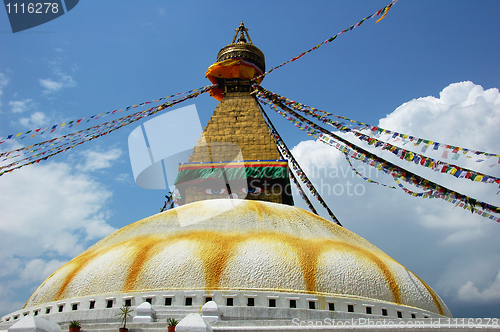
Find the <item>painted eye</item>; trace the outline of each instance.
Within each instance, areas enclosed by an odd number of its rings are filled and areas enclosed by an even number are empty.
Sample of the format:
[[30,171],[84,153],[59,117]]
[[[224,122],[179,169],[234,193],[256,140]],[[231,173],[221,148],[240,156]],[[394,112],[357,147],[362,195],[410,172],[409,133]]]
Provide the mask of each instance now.
[[207,189],[202,190],[203,193],[211,195],[213,194],[216,195],[224,194],[226,191],[226,189],[224,188],[215,189],[211,188],[207,188]]
[[246,194],[248,193],[253,194],[258,194],[262,192],[262,188],[256,187],[252,187],[254,188],[241,188],[241,191]]
[[262,192],[262,188],[258,187],[254,187],[256,188],[252,188],[248,191],[253,194],[258,194]]

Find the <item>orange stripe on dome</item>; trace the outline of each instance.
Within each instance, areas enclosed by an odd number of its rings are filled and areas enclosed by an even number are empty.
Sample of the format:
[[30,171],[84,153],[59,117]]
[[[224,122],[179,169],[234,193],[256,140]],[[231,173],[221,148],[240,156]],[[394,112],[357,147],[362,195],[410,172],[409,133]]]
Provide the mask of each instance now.
[[[83,267],[88,264],[91,260],[114,247],[128,243],[131,247],[136,247],[133,261],[128,272],[128,276],[124,282],[124,292],[135,291],[136,282],[143,272],[144,266],[163,246],[155,247],[163,243],[184,240],[190,240],[196,242],[198,247],[197,254],[202,261],[205,268],[205,290],[225,289],[225,285],[220,285],[221,277],[229,261],[236,253],[235,247],[241,243],[250,239],[265,239],[285,243],[293,250],[300,264],[304,280],[306,291],[310,293],[317,293],[316,278],[319,256],[324,252],[331,249],[348,251],[358,256],[367,258],[371,262],[382,272],[394,299],[395,303],[401,304],[401,296],[399,287],[393,274],[377,253],[372,253],[369,249],[350,244],[341,240],[325,239],[302,239],[295,236],[266,230],[243,233],[231,232],[223,233],[219,231],[190,230],[186,231],[174,231],[171,236],[157,236],[153,235],[134,237],[108,245],[103,248],[84,253],[76,258],[70,271],[64,279],[57,293],[55,300],[61,299],[67,287]],[[261,218],[269,212],[265,207],[260,206],[254,212]],[[434,293],[430,290],[434,300],[437,303]]]
[[401,298],[400,289],[395,277],[386,264],[378,257],[366,249],[340,241],[325,239],[302,239],[289,235],[266,231],[245,233],[221,234],[220,232],[204,231],[196,231],[196,233],[189,233],[179,234],[169,238],[169,241],[174,241],[182,239],[195,240],[199,245],[199,256],[203,261],[205,268],[205,272],[206,288],[212,290],[220,289],[220,278],[229,260],[234,254],[234,248],[239,244],[249,239],[259,239],[270,238],[275,241],[281,241],[287,244],[294,249],[302,269],[304,281],[306,286],[305,290],[312,293],[316,292],[316,274],[318,262],[318,258],[320,254],[334,247],[338,250],[340,248],[350,252],[354,252],[359,256],[368,258],[382,273],[392,294],[394,303],[401,304]]
[[84,267],[91,262],[91,260],[99,255],[103,251],[107,250],[109,248],[105,248],[95,251],[91,251],[85,252],[75,258],[65,265],[65,266],[69,264],[73,265],[72,269],[66,276],[61,284],[58,291],[54,297],[53,301],[57,301],[63,299],[62,296],[68,286],[71,282],[77,275],[80,270]]
[[159,238],[152,236],[143,236],[138,238],[134,238],[132,242],[136,243],[134,259],[129,269],[128,274],[123,287],[123,292],[131,292],[135,290],[135,286],[145,264],[155,253],[154,249],[156,245],[165,241],[165,238]]
[[[357,256],[366,258],[376,266],[382,273],[385,279],[393,297],[393,302],[398,304],[402,304],[401,299],[401,293],[400,288],[394,275],[388,266],[384,263],[380,257],[368,250],[359,246],[353,245],[349,243],[341,241],[325,239],[319,241],[318,245],[323,248],[339,250],[344,250],[351,253],[355,254]],[[326,249],[322,251],[327,251]],[[342,227],[336,226],[340,228]]]
[[417,275],[410,271],[408,271],[412,273],[412,275],[416,277],[424,286],[427,289],[431,296],[439,312],[439,314],[444,316],[444,312],[442,306],[438,297],[431,287],[427,285],[424,281],[417,276]]

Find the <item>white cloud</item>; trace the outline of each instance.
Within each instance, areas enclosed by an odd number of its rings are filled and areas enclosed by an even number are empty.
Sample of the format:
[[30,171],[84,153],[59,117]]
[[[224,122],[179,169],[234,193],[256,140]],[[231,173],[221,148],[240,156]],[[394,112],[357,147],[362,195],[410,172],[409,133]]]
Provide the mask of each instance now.
[[40,127],[45,126],[49,124],[50,120],[45,114],[45,113],[37,111],[32,114],[28,117],[23,117],[18,120],[19,124],[25,127],[30,128]]
[[41,259],[37,258],[32,260],[27,263],[21,271],[19,276],[22,281],[27,284],[35,282],[39,283],[43,281],[51,274],[67,262],[54,259],[48,261]]
[[84,161],[83,165],[79,165],[78,168],[84,171],[93,171],[111,167],[113,162],[120,158],[123,152],[119,148],[114,148],[107,151],[86,150],[80,153],[84,157]]
[[122,174],[118,174],[115,178],[115,181],[123,183],[133,183],[131,176],[131,174],[127,173],[120,173]]
[[50,78],[48,79],[41,79],[39,80],[41,85],[45,88],[44,93],[48,93],[57,91],[63,88],[64,86],[62,82],[57,82]]
[[5,75],[6,74],[0,73],[0,95],[4,92],[1,89],[5,87],[8,84],[9,80]]
[[13,113],[22,113],[26,111],[35,107],[35,104],[32,99],[24,99],[26,100],[14,101],[10,101],[9,104]]
[[[43,79],[39,79],[40,85],[44,88],[43,93],[48,94],[59,91],[64,88],[77,86],[77,84],[72,77],[63,71],[59,62],[57,61],[53,61],[49,63],[52,66],[53,72],[56,77],[55,79],[51,78]],[[73,72],[75,70],[73,66]]]
[[490,152],[500,152],[500,141],[496,139],[500,125],[500,92],[495,88],[485,90],[480,86],[470,82],[462,82],[449,85],[440,92],[440,97],[436,98],[431,96],[415,99],[400,106],[393,112],[380,120],[379,126],[385,128],[447,144],[457,145],[467,148]]
[[67,261],[85,249],[89,244],[116,230],[107,223],[110,213],[105,207],[113,194],[103,185],[84,173],[75,171],[66,163],[48,162],[40,165],[33,165],[14,172],[3,175],[0,180],[0,190],[3,194],[0,203],[0,253],[0,294],[7,294],[0,301],[0,310],[2,314],[10,312],[22,306],[17,303],[10,302],[18,291],[34,288],[51,273]]
[[41,86],[46,90],[42,91],[45,93],[49,93],[56,92],[66,87],[72,87],[76,86],[76,83],[70,75],[64,74],[66,75],[60,75],[57,81],[50,78],[46,79],[39,79]]
[[9,276],[16,275],[21,268],[22,267],[22,263],[21,259],[14,257],[9,256],[7,259],[3,258],[0,258],[0,278],[7,276]]
[[0,285],[0,312],[5,313],[9,313],[13,311],[13,308],[22,308],[25,303],[26,302],[16,301],[10,301],[9,298],[13,295],[7,285]]
[[88,220],[84,226],[85,228],[86,237],[85,240],[88,241],[102,238],[102,237],[115,231],[116,229],[107,224],[106,221],[105,214],[100,214],[96,215],[90,220]]
[[469,302],[484,302],[486,303],[500,300],[500,270],[495,279],[489,286],[485,288],[481,291],[475,286],[473,282],[469,281],[461,287],[458,291],[458,295],[459,299]]
[[[28,247],[30,252],[25,254],[34,257],[43,253],[52,252],[62,255],[75,255],[83,250],[82,230],[84,237],[88,235],[85,231],[88,223],[104,222],[102,213],[107,200],[111,197],[111,193],[100,184],[85,174],[75,174],[67,164],[61,163],[47,163],[43,165],[32,165],[21,170],[3,175],[0,184],[0,191],[6,194],[0,202],[0,231],[3,235],[4,243],[3,253],[23,253]],[[93,239],[109,234],[109,229],[104,229],[101,234],[92,234]]]
[[[4,75],[6,74],[0,73],[0,98],[3,94],[3,88],[8,85],[9,79]],[[0,101],[0,107],[2,104],[0,99]]]

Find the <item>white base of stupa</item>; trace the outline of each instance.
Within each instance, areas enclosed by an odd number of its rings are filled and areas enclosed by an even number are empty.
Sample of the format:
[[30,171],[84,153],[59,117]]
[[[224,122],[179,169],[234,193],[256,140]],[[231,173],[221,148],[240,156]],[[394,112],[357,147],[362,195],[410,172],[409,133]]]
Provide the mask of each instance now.
[[[94,330],[94,326],[101,326],[97,330],[104,329],[108,324],[115,325],[121,320],[118,314],[122,305],[129,304],[134,310],[129,320],[131,330],[136,325],[137,331],[145,331],[146,326],[162,326],[165,330],[167,318],[183,319],[190,313],[200,314],[204,311],[205,320],[216,330],[224,331],[237,330],[247,330],[260,327],[268,331],[270,327],[287,330],[306,326],[313,327],[330,326],[343,320],[358,320],[368,323],[368,319],[380,321],[387,320],[401,321],[398,316],[413,322],[432,319],[450,319],[431,312],[416,308],[383,301],[349,296],[335,296],[327,294],[312,294],[247,290],[218,290],[214,291],[198,290],[176,290],[133,293],[108,294],[97,296],[70,299],[46,303],[40,306],[21,309],[3,317],[0,322],[0,330],[6,330],[24,317],[33,316],[45,319],[65,326],[74,319],[81,322],[83,330]],[[133,317],[137,315],[137,307],[145,302],[151,302],[154,314],[151,318],[151,324],[135,323]],[[212,306],[204,305],[211,300]]]

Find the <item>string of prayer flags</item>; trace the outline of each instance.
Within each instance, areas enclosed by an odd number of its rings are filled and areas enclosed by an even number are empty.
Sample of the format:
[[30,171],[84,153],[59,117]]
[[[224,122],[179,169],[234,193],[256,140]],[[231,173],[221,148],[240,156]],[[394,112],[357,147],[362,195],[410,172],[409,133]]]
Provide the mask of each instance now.
[[165,194],[165,198],[167,198],[167,201],[164,201],[164,205],[161,209],[160,207],[160,212],[163,212],[167,210],[175,208],[179,206],[178,201],[180,198],[180,194],[176,187],[173,192],[169,192],[166,196]]
[[[19,157],[22,155],[18,154],[13,157],[8,155],[24,150],[29,154],[37,151],[37,153],[11,163],[6,165],[0,166],[0,176],[25,166],[41,162],[55,155],[73,148],[79,145],[107,134],[139,120],[157,113],[164,109],[171,107],[190,98],[194,98],[203,93],[210,91],[213,86],[208,86],[203,89],[196,91],[192,93],[146,110],[140,111],[130,115],[74,133],[57,138],[24,148],[7,152],[1,155],[8,157],[1,161],[5,161],[10,158]],[[39,148],[32,149],[35,145]],[[56,145],[49,149],[52,145]],[[45,151],[38,151],[45,149]]]
[[[92,132],[96,132],[100,130],[105,127],[111,127],[118,124],[123,121],[127,121],[130,119],[138,117],[149,112],[155,108],[150,108],[150,109],[142,111],[108,122],[82,130],[72,133],[53,139],[38,143],[14,150],[2,153],[0,153],[0,158],[7,157],[1,161],[3,161],[21,156],[17,155],[8,156],[14,153],[20,152],[24,155],[31,153],[33,148],[38,147],[37,150],[43,149],[43,146],[50,143],[50,145],[61,144],[70,140],[72,136],[85,134],[87,136],[93,136]],[[213,89],[215,85],[207,86],[203,88],[196,89],[190,91],[194,91],[188,96],[192,96],[196,95],[196,93],[205,89]],[[82,119],[76,121],[78,126]],[[186,93],[178,93],[176,95],[182,95]],[[175,95],[172,95],[164,98],[165,99]],[[54,125],[53,128],[54,128],[58,125]]]
[[[178,93],[152,100],[144,102],[137,104],[131,105],[127,107],[93,115],[76,120],[72,120],[61,124],[57,124],[43,128],[29,130],[25,132],[21,132],[17,134],[11,134],[4,137],[0,137],[0,144],[4,143],[4,142],[18,138],[23,139],[27,137],[32,138],[37,135],[41,135],[48,131],[52,133],[57,130],[65,128],[70,128],[75,127],[83,123],[87,123],[92,120],[96,120],[103,117],[116,114],[143,106],[153,103],[179,96],[191,94],[197,91],[200,91],[207,88],[207,86],[184,92]],[[212,88],[216,87],[216,84],[214,84],[209,87]]]
[[[399,178],[398,176],[394,176],[394,180],[401,189],[405,192],[415,197],[421,197],[425,198],[429,197],[434,198],[435,196],[432,194],[435,193],[431,190],[426,192],[418,193],[411,191],[405,187],[403,185],[399,180]],[[437,194],[436,193],[436,198],[437,198]]]
[[[372,180],[364,176],[354,167],[350,160],[349,155],[350,154],[345,154],[345,157],[351,168],[354,173],[358,175],[364,180],[370,183],[372,183],[380,185],[393,189],[397,189],[397,188]],[[361,156],[361,154],[356,153],[358,152],[353,151],[355,155],[354,157],[357,159],[356,157]]]
[[[290,162],[292,166],[292,170],[290,170],[290,173],[293,177],[293,171],[295,171],[297,175],[309,190],[313,196],[315,196],[319,202],[327,211],[329,215],[333,222],[342,227],[343,227],[339,220],[336,217],[318,192],[317,191],[312,183],[308,178],[305,173],[296,160],[284,142],[264,110],[260,104],[259,105],[260,109],[264,115],[267,121],[268,127],[275,142],[278,148],[280,155],[285,158]],[[306,203],[313,213],[318,214],[305,194],[301,192],[302,190],[299,185],[298,185],[302,198],[306,201]]]
[[390,4],[377,12],[377,16],[380,15],[382,16],[375,22],[378,23],[387,15],[387,14],[391,7],[392,7],[393,3]]
[[289,173],[289,176],[292,181],[293,181],[301,197],[305,202],[308,207],[311,211],[313,213],[317,215],[319,215],[319,214],[316,210],[307,196],[303,190],[295,176],[291,170]]
[[[350,142],[305,118],[288,107],[272,96],[269,99],[262,91],[258,91],[257,96],[263,103],[268,105],[279,114],[286,118],[290,122],[294,124],[298,122],[303,125],[307,125],[310,133],[322,142],[334,147],[345,154],[353,154],[353,152],[360,155],[356,160],[373,167],[383,172],[426,191],[433,191],[433,197],[438,197],[448,202],[458,202],[458,206],[463,207],[472,211],[479,211],[478,214],[493,220],[498,221],[498,217],[493,216],[493,214],[500,214],[500,208],[489,203],[483,202],[440,185],[411,172],[390,162],[355,145]],[[424,195],[417,194],[415,197],[423,197]]]
[[[333,114],[298,102],[281,96],[262,88],[263,91],[276,95],[278,99],[286,105],[300,112],[316,118],[324,123],[328,123],[333,126],[344,132],[350,132],[360,137],[367,136],[371,138],[372,136],[379,137],[382,135],[389,135],[393,142],[403,141],[403,145],[411,142],[415,147],[421,145],[424,153],[430,145],[434,150],[443,149],[442,159],[448,159],[449,155],[452,155],[451,160],[458,160],[461,155],[468,157],[477,158],[475,162],[483,162],[490,159],[495,161],[490,167],[500,163],[500,154],[486,152],[460,147],[434,141],[402,133],[392,131],[355,120],[342,116]],[[346,121],[348,123],[331,120],[331,116]],[[361,132],[363,130],[369,131],[369,135],[366,135]]]
[[[402,160],[413,163],[420,166],[433,169],[434,171],[444,173],[459,178],[463,178],[478,182],[500,184],[500,178],[492,176],[470,169],[462,167],[439,160],[399,147],[362,133],[351,129],[341,123],[331,120],[326,117],[320,117],[321,121],[334,127],[344,133],[349,133],[354,135],[360,140],[366,142],[373,147],[392,152]],[[287,106],[287,99],[277,94],[271,92],[259,86],[255,86],[258,91],[260,91],[269,98],[273,98]],[[302,107],[299,102],[294,102],[290,104],[293,109],[311,116],[318,118],[317,113],[313,113],[306,108]],[[298,119],[295,123],[297,127],[302,130],[310,131],[311,129],[304,127]],[[432,143],[433,149],[437,149],[440,143],[427,141],[428,144]],[[454,149],[458,149],[456,146]]]
[[403,186],[403,185],[399,180],[399,176],[394,176],[394,180],[403,191],[408,194],[414,197],[431,198],[440,198],[455,205],[456,208],[458,206],[467,210],[471,210],[471,212],[494,221],[500,222],[500,218],[491,214],[486,212],[486,211],[475,208],[474,199],[467,197],[462,200],[457,199],[451,196],[444,195],[438,192],[431,190],[426,192],[418,193],[412,191]]
[[[341,224],[333,213],[329,208],[326,203],[321,196],[312,183],[305,174],[304,172],[291,153],[288,149],[279,135],[276,131],[271,131],[280,152],[282,154],[290,161],[292,165],[292,169],[297,173],[297,175],[304,185],[308,188],[312,195],[316,197],[319,202],[327,211],[331,218],[337,225],[342,226]],[[313,213],[318,214],[305,194],[301,194],[302,198],[306,201],[306,203]],[[290,171],[290,174],[293,174],[293,171]]]
[[336,39],[339,35],[352,30],[357,27],[359,27],[362,23],[371,18],[377,17],[383,15],[377,20],[376,24],[377,23],[384,18],[387,14],[389,10],[398,0],[392,0],[392,2],[386,6],[380,9],[374,13],[362,19],[362,20],[346,29],[345,29],[333,36],[317,45],[295,57],[275,67],[250,80],[256,82],[263,79],[264,76],[281,67],[291,62],[293,62],[299,59],[303,56],[317,49],[323,45],[331,42]]

